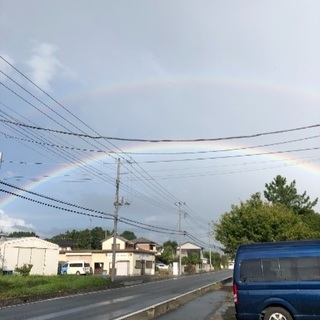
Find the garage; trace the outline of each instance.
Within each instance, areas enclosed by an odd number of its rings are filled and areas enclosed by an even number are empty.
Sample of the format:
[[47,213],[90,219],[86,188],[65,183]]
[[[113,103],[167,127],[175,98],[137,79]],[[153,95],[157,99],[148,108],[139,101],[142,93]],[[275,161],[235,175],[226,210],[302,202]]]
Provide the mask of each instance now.
[[117,273],[118,276],[128,276],[129,274],[130,268],[129,270],[130,266],[130,262],[128,261],[117,261],[116,265]]
[[4,273],[8,274],[13,273],[16,267],[21,267],[25,264],[31,264],[32,268],[30,272],[31,275],[56,275],[58,270],[58,264],[59,246],[50,242],[34,237],[26,237],[24,238],[18,238],[14,239],[6,238],[1,238],[0,243],[0,256],[1,258],[0,265]]

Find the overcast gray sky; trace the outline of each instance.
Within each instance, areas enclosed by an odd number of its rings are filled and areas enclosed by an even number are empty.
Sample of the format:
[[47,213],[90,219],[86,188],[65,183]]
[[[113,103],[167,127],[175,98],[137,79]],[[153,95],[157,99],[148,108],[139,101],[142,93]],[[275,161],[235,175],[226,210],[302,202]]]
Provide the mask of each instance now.
[[[34,231],[42,237],[50,237],[68,230],[100,227],[112,231],[116,184],[117,158],[121,159],[120,174],[120,196],[131,204],[119,209],[119,232],[130,230],[154,241],[178,240],[179,228],[187,233],[181,240],[207,244],[209,224],[256,192],[263,192],[265,183],[269,183],[279,174],[296,183],[299,194],[305,190],[312,200],[319,196],[320,160],[319,146],[320,86],[320,1],[145,1],[86,1],[0,0],[0,121],[0,151],[4,156],[0,171],[1,184],[0,201],[0,229],[5,232],[24,230]],[[179,220],[178,202],[185,203],[182,207]],[[300,128],[305,129],[280,132]]]

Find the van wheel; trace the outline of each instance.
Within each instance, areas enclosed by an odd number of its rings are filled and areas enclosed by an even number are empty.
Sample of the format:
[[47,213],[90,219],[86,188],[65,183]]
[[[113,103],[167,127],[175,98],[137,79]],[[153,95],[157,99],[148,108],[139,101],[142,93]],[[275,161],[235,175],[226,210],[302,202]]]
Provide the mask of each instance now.
[[80,274],[79,270],[78,272],[77,270],[76,275],[79,276]]
[[282,308],[278,307],[270,307],[265,310],[263,319],[266,320],[293,320],[293,319],[290,313],[286,310]]

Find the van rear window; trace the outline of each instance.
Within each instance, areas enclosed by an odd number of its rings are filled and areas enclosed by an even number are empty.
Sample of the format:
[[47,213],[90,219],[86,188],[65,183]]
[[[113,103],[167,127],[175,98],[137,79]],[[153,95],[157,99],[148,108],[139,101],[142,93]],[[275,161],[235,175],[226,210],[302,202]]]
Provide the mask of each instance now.
[[251,259],[242,261],[240,267],[240,281],[245,282],[253,282],[276,281],[320,281],[320,257],[295,257],[293,258],[282,258],[260,259]]

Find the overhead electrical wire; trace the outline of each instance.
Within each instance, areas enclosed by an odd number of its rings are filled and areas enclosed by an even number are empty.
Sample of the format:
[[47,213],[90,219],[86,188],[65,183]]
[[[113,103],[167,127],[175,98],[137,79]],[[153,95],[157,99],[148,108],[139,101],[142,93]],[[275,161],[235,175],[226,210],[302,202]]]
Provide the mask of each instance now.
[[[57,157],[60,157],[69,163],[68,165],[70,165],[70,161],[75,165],[78,170],[83,171],[87,173],[92,174],[97,178],[98,178],[98,181],[103,180],[105,179],[105,175],[101,172],[96,170],[94,167],[92,172],[89,170],[93,168],[89,166],[83,167],[85,166],[78,166],[78,164],[81,164],[81,159],[73,157],[70,153],[66,153],[66,152],[59,149],[55,151],[52,150],[45,145],[50,143],[48,139],[47,141],[47,138],[43,136],[38,136],[40,137],[35,137],[40,139],[40,140],[39,144],[52,154],[53,158],[50,159],[57,159]],[[24,137],[29,137],[29,133],[28,132],[25,132],[21,133]],[[104,182],[108,182],[113,185],[113,181],[111,177],[108,178],[110,179]],[[0,104],[4,106],[8,108],[10,108],[8,106],[2,103]],[[33,135],[32,131],[30,135]],[[4,114],[3,110],[1,112]]]
[[257,153],[246,154],[227,156],[205,157],[190,158],[178,159],[155,160],[149,160],[139,162],[141,163],[147,163],[151,164],[158,163],[182,162],[197,161],[213,160],[220,159],[241,158],[245,157],[262,156],[280,154],[298,152],[311,151],[320,149],[320,147],[314,147],[312,148],[305,148],[289,150],[272,151]]
[[[171,195],[167,190],[161,187],[159,183],[155,182],[153,178],[142,168],[140,166],[140,170],[142,170],[143,175],[139,171],[137,175],[136,173],[136,178],[140,180],[140,182],[146,185],[150,186],[150,182],[153,190],[151,190],[157,193],[155,194],[159,194],[166,197],[168,196],[173,197],[170,200],[174,199],[175,200],[177,199]],[[13,90],[7,86],[3,84],[5,88],[6,88],[17,96],[29,105],[32,106],[34,105]],[[124,153],[118,147],[117,149],[120,156]],[[61,124],[55,120],[51,117],[49,115],[49,118],[57,124]],[[146,179],[142,180],[139,176],[144,177],[142,176],[148,175],[147,176],[147,181]],[[20,88],[29,93],[29,91],[28,90],[24,90],[24,88],[16,83]],[[42,101],[33,95],[31,94],[33,97],[37,99],[37,101],[42,102]],[[174,231],[170,230],[169,232],[171,235]],[[42,111],[40,110],[36,108],[37,111],[41,112]],[[43,103],[42,104],[48,107],[49,106]],[[134,162],[132,158],[130,158],[133,162]],[[8,121],[7,124],[9,123],[10,124]],[[62,105],[61,106],[64,108]],[[11,123],[12,125],[12,120]],[[167,201],[169,200],[168,198]],[[133,222],[128,222],[131,223]],[[45,115],[44,113],[42,112]]]
[[[58,104],[71,114],[78,120],[80,121],[92,130],[94,130],[91,128],[82,121],[77,117],[69,111],[63,106],[59,103]],[[11,66],[22,75],[29,81],[33,84],[38,88],[40,89],[37,85],[33,83],[30,79],[25,76],[19,71],[18,71],[15,67]],[[21,97],[20,95],[14,92],[14,91],[3,84],[5,87],[13,93],[14,93],[18,96]],[[47,94],[45,95],[47,95],[56,102],[58,102],[52,98],[52,97]],[[11,64],[4,59],[2,60],[6,61],[10,66]],[[30,92],[27,90],[22,87],[25,90],[23,91]],[[48,107],[46,103],[45,105],[44,103],[42,104]],[[119,148],[116,149],[120,150],[122,152]],[[45,92],[41,89],[41,91]],[[116,146],[112,144],[112,145],[116,147]],[[32,105],[31,103],[28,104]],[[12,78],[10,77],[9,77],[10,79]],[[21,87],[20,84],[19,86]],[[30,94],[32,95],[31,92]],[[50,118],[52,119],[51,116]],[[96,133],[95,130],[94,132]]]
[[216,138],[207,138],[185,139],[148,139],[128,138],[124,138],[105,136],[95,136],[81,133],[69,132],[41,127],[37,126],[31,126],[21,123],[11,123],[13,124],[27,127],[31,129],[45,131],[67,135],[71,135],[73,136],[89,138],[95,140],[103,139],[106,140],[129,141],[132,142],[141,142],[158,143],[162,142],[169,143],[174,143],[178,142],[182,143],[199,142],[209,142],[229,140],[235,140],[252,138],[259,137],[267,135],[272,135],[291,132],[304,130],[316,128],[320,127],[320,124],[317,124],[306,126],[289,129],[280,130],[268,132],[252,134],[253,135],[231,136]]
[[[159,200],[154,201],[153,197],[144,195],[130,187],[128,190],[145,201],[157,205],[165,200],[170,208],[177,199],[174,195],[164,188],[146,171],[139,165],[143,163],[158,163],[164,161],[144,162],[137,162],[129,155],[136,153],[124,152],[109,140],[122,141],[145,142],[191,142],[214,141],[237,139],[251,138],[268,135],[278,134],[315,128],[320,126],[320,124],[283,130],[253,134],[253,135],[218,138],[200,139],[159,140],[151,139],[129,139],[113,137],[107,137],[99,135],[96,131],[71,112],[27,77],[14,66],[0,55],[0,58],[10,65],[16,71],[57,104],[76,119],[96,134],[95,136],[86,133],[60,114],[54,110],[31,93],[13,79],[11,80],[22,89],[53,112],[82,133],[74,133],[68,128],[62,125],[54,119],[49,118],[60,126],[67,130],[66,132],[57,130],[46,129],[36,125],[32,126],[22,123],[17,119],[13,121],[6,119],[0,119],[0,122],[13,126],[22,126],[27,129],[43,130],[50,133],[67,134],[86,139],[95,140],[103,148],[96,148],[90,141],[82,140],[102,152],[114,155],[114,160],[117,156],[124,161],[130,161],[138,167],[140,171],[135,168],[131,171],[136,180],[137,178],[137,184],[148,193],[150,190],[156,194]],[[201,216],[197,214],[189,208],[190,216],[197,221]],[[71,144],[70,151],[74,151],[83,152],[84,150],[79,149]],[[112,146],[113,150],[105,147],[99,140],[106,142]],[[92,175],[94,169],[88,167],[88,173]],[[319,148],[306,148],[305,151],[316,150]],[[114,180],[110,177],[109,184],[113,185]],[[59,149],[58,144],[46,147],[52,147]],[[139,222],[126,221],[129,223],[135,223],[139,224]],[[102,171],[96,171],[98,176]],[[126,185],[121,181],[121,187]],[[7,89],[14,94],[14,90]],[[172,212],[178,213],[173,208]],[[50,142],[44,142],[44,144],[50,144]],[[295,152],[290,150],[284,152]],[[93,149],[88,149],[91,153]],[[219,151],[210,151],[214,153]],[[80,161],[81,157],[76,159]],[[268,154],[275,154],[273,153],[265,153]],[[69,150],[67,146],[65,149]],[[110,151],[103,151],[105,149]],[[202,153],[208,153],[206,151]]]
[[[138,198],[143,199],[148,202],[155,204],[157,202],[152,198],[150,196],[149,200],[147,197],[143,196],[142,196],[140,192],[135,192],[133,189],[132,192],[133,194],[137,195]],[[104,175],[99,172],[97,176],[97,177],[101,179]],[[113,187],[113,179],[111,178],[106,182],[109,182]],[[161,207],[161,203],[160,205],[158,201],[158,205],[157,203],[156,206]],[[86,166],[85,168],[82,169],[87,170]],[[73,147],[71,147],[75,149],[77,148]],[[163,209],[163,204],[162,207]],[[168,210],[167,208],[166,210]]]
[[[97,210],[88,208],[70,203],[65,201],[60,200],[38,193],[28,190],[19,187],[6,182],[0,181],[0,184],[4,185],[8,187],[13,188],[22,192],[29,193],[29,194],[62,204],[74,207],[83,210],[102,215],[110,219],[114,220],[114,215]],[[152,232],[154,228],[160,232],[173,234],[177,234],[177,231],[172,229],[166,228],[160,226],[156,226],[149,224],[147,224],[130,219],[122,217],[121,216],[118,220],[128,224],[136,225],[137,227],[142,226],[145,228],[149,227]],[[56,208],[71,212],[78,213],[78,212],[73,210],[67,209],[39,201],[29,198],[0,188],[0,192],[5,192],[21,198],[47,206]],[[89,215],[95,217],[101,217],[96,215]],[[90,214],[81,213],[80,214],[88,215]]]

